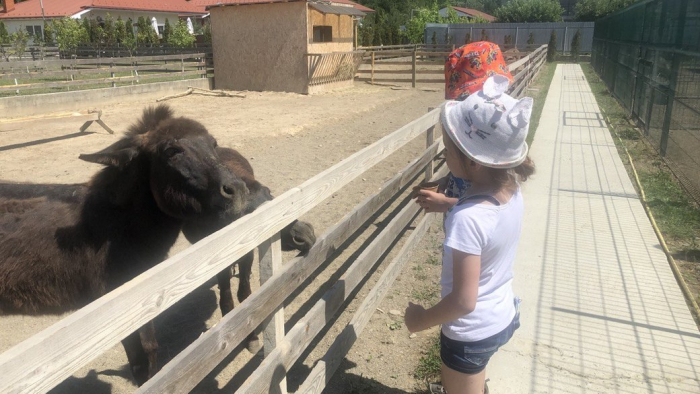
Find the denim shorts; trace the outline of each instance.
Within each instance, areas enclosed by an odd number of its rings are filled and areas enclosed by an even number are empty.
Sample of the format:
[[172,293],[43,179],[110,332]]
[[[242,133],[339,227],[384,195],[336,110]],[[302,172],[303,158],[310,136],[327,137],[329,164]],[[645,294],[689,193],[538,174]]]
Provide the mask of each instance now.
[[453,340],[447,337],[441,332],[440,340],[441,344],[440,354],[442,362],[448,367],[456,371],[467,374],[477,374],[484,370],[491,357],[495,354],[498,349],[509,341],[515,332],[520,326],[518,305],[520,300],[516,299],[516,314],[510,324],[503,330],[497,334],[485,339],[473,342],[465,342]]

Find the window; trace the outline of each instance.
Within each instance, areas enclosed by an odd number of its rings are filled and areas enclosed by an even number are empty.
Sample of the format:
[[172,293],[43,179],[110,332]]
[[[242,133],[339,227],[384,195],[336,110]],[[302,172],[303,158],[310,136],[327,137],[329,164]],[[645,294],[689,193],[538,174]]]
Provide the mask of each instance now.
[[41,25],[36,25],[32,26],[26,26],[27,33],[31,36],[35,36],[36,35],[41,36],[42,32],[42,28]]
[[333,42],[332,35],[332,26],[313,26],[313,42]]

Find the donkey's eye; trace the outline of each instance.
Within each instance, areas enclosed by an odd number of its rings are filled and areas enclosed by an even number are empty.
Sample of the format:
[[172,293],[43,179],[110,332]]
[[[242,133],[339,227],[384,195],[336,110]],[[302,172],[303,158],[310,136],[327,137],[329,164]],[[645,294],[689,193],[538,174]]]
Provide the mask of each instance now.
[[183,150],[181,148],[177,147],[170,147],[166,149],[165,150],[163,153],[167,158],[170,158],[178,154],[183,152]]

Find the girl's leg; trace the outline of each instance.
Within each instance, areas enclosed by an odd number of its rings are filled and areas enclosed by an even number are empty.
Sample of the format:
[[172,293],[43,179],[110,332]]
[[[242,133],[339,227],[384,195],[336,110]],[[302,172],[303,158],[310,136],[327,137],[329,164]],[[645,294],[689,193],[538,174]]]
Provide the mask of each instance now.
[[442,379],[442,384],[447,394],[482,394],[484,390],[485,374],[485,369],[476,374],[467,374],[453,370],[442,363],[441,369]]

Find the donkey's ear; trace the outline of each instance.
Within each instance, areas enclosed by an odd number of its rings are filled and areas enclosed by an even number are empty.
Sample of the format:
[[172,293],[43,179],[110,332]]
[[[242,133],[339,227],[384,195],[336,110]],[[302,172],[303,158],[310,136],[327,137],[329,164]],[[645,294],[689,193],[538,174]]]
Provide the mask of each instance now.
[[134,145],[130,138],[125,138],[96,153],[79,155],[80,159],[88,162],[121,168],[128,164],[138,155],[139,151]]

